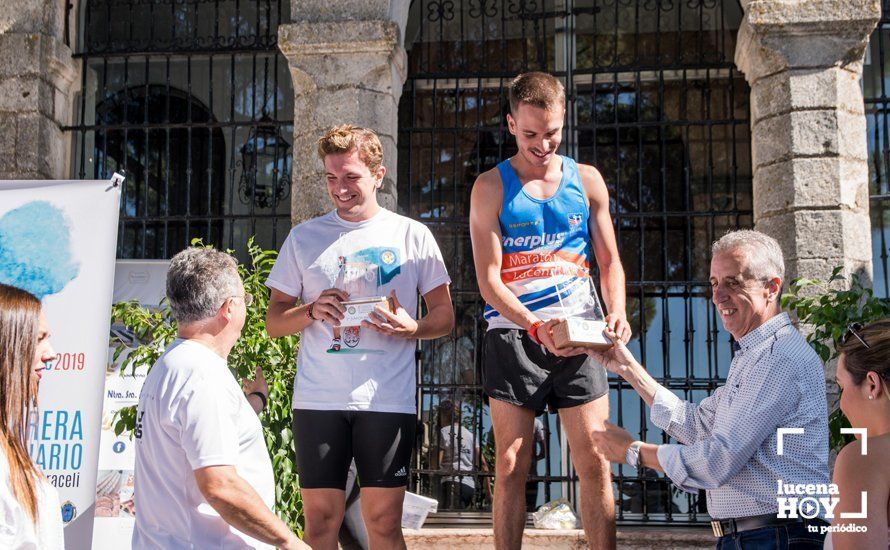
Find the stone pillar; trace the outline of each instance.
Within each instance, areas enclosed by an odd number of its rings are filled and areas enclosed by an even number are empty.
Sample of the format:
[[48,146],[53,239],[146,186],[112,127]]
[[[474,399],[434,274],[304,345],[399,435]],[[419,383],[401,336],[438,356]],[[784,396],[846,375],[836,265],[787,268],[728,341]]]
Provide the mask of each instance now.
[[0,179],[60,179],[69,177],[70,136],[61,130],[61,126],[70,124],[71,88],[77,73],[70,48],[63,43],[62,32],[64,17],[64,3],[53,0],[20,0],[6,3],[0,18],[0,128]]
[[[406,55],[402,43],[400,23],[392,20],[390,2],[379,0],[328,2],[292,0],[292,11],[296,23],[279,26],[279,47],[288,60],[294,88],[294,124],[292,208],[291,213],[294,224],[329,211],[332,207],[326,192],[323,165],[316,154],[316,140],[328,128],[336,124],[350,123],[371,128],[379,134],[384,148],[386,176],[377,199],[388,209],[396,209],[397,132],[398,104],[406,74]],[[393,0],[393,4],[402,5],[401,1]]]
[[859,273],[871,281],[871,262],[866,123],[861,85],[862,62],[871,32],[882,13],[878,0],[742,0],[745,16],[739,30],[735,62],[751,86],[751,106],[754,215],[756,228],[775,237],[783,247],[787,269],[786,278],[802,277],[827,279],[835,266],[843,265],[845,275]]

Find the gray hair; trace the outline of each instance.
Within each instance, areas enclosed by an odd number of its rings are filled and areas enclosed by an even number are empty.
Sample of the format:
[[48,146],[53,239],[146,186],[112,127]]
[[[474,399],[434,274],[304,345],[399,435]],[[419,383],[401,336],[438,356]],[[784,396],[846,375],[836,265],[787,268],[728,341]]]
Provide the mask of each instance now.
[[711,248],[712,258],[718,254],[730,252],[739,249],[743,249],[748,260],[748,268],[751,276],[756,279],[767,280],[778,278],[785,282],[785,267],[783,254],[778,242],[773,238],[756,230],[738,230],[729,232],[713,243]]
[[173,256],[171,260],[166,282],[166,293],[174,317],[179,324],[187,324],[214,317],[227,298],[240,295],[242,290],[242,283],[237,271],[237,264],[234,258],[228,254],[214,249],[190,247]]

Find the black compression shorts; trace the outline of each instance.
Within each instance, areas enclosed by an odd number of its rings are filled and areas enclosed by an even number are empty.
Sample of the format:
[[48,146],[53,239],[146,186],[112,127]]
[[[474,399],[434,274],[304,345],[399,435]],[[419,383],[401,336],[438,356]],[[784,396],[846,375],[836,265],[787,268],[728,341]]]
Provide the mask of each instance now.
[[307,489],[326,488],[345,490],[349,466],[354,457],[358,473],[358,482],[361,487],[407,487],[409,463],[416,433],[416,416],[412,414],[359,411],[293,409],[293,430],[296,453],[296,465],[300,478],[300,486]]

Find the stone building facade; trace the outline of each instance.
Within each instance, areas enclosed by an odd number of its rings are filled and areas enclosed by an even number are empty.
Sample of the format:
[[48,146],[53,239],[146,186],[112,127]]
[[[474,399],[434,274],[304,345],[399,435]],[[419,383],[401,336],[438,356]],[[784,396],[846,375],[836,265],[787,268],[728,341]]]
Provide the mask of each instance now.
[[[861,84],[862,64],[869,39],[882,13],[878,0],[784,2],[777,0],[742,0],[745,15],[738,32],[735,62],[751,87],[751,114],[754,215],[755,227],[780,241],[789,267],[788,277],[827,278],[836,265],[844,265],[846,275],[859,272],[870,278],[872,254],[865,116]],[[339,2],[333,11],[326,2],[294,2],[294,23],[280,28],[281,48],[289,60],[297,94],[309,94],[294,117],[315,123],[302,152],[311,157],[318,129],[334,122],[348,119],[379,128],[386,139],[388,162],[395,167],[395,122],[406,69],[402,33],[407,24],[407,2],[394,0],[373,2]],[[315,202],[291,205],[294,223],[326,211],[324,197],[319,208]],[[317,190],[318,166],[304,174],[295,174],[294,184]],[[359,36],[363,39],[331,42],[332,36]]]
[[740,30],[736,61],[751,86],[752,138],[754,173],[754,203],[756,227],[780,240],[792,277],[827,278],[834,266],[843,265],[846,276],[857,271],[871,277],[871,259],[866,124],[861,84],[862,63],[871,32],[880,16],[879,2],[805,2],[793,3],[752,1],[746,4],[746,19]]
[[19,178],[28,179],[68,177],[68,141],[61,127],[71,123],[72,104],[72,86],[77,74],[71,50],[62,39],[66,15],[63,2],[34,1],[21,3],[5,3],[0,20],[0,50],[4,53],[0,73],[0,125],[2,129],[2,163],[0,175],[3,179]]
[[[789,262],[791,276],[824,277],[836,265],[845,265],[845,271],[870,273],[871,249],[868,210],[868,175],[865,119],[861,85],[862,62],[871,33],[882,14],[878,0],[784,2],[776,0],[742,0],[743,18],[734,59],[751,87],[751,114],[755,226],[779,239]],[[291,23],[279,27],[279,47],[287,60],[293,80],[294,119],[302,122],[293,134],[293,156],[314,161],[301,162],[294,168],[291,214],[294,223],[326,211],[327,199],[318,185],[320,165],[315,161],[314,141],[322,128],[346,119],[378,129],[384,141],[389,165],[396,167],[398,107],[407,70],[404,37],[409,11],[408,0],[293,1]],[[0,70],[0,120],[2,147],[0,178],[64,178],[73,176],[71,136],[61,129],[73,123],[79,66],[69,43],[76,31],[78,6],[67,12],[62,2],[40,0],[9,3],[0,18],[0,49],[5,53]],[[390,169],[383,203],[396,206],[395,169]]]
[[[142,44],[127,43],[134,31],[121,25],[133,2],[75,0],[69,8],[57,0],[6,1],[0,26],[0,179],[95,177],[128,164],[141,185],[121,212],[134,218],[133,245],[120,255],[169,258],[191,235],[233,241],[264,232],[267,247],[281,243],[288,226],[329,209],[314,141],[324,128],[347,121],[377,129],[384,144],[388,172],[382,192],[382,204],[432,223],[453,261],[469,263],[462,226],[469,184],[481,158],[506,151],[499,122],[504,80],[522,69],[541,68],[567,75],[575,132],[565,140],[571,154],[582,151],[608,127],[617,137],[592,153],[612,156],[618,178],[635,162],[636,191],[629,193],[628,235],[646,218],[646,194],[661,195],[663,229],[643,229],[628,243],[655,255],[647,246],[670,248],[667,206],[674,187],[687,189],[688,200],[671,211],[709,222],[680,230],[699,249],[722,228],[751,225],[779,239],[786,257],[789,277],[826,278],[836,266],[872,279],[872,223],[869,212],[869,131],[861,81],[869,40],[882,13],[878,0],[694,0],[688,3],[665,0],[515,1],[295,0],[265,3],[245,25],[255,40],[241,40],[240,20],[232,28],[206,27],[205,11],[227,2],[184,2],[193,9],[162,20],[169,41],[157,47],[155,31]],[[697,48],[701,63],[693,67],[659,49],[657,30],[642,30],[618,13],[625,5],[660,15],[686,4],[715,19],[705,29],[717,38]],[[674,288],[685,285],[680,297],[689,304],[686,325],[707,318],[691,309],[708,307],[691,289],[701,277],[701,266],[683,273],[665,254],[663,275],[639,277],[639,324],[651,326],[653,316],[642,303],[669,303]],[[614,9],[615,45],[625,30],[639,49],[655,47],[656,57],[621,70],[620,48],[614,45],[614,61],[579,70],[607,44],[577,30],[586,25],[595,33]],[[724,97],[725,117],[709,114],[697,123],[660,124],[676,107],[679,120],[698,94]],[[451,341],[450,355],[459,356],[464,337],[473,356],[479,328],[469,304],[464,330]],[[433,149],[434,140],[463,140],[462,125],[496,137],[446,151]],[[176,207],[170,183],[158,184],[166,170],[189,180],[189,198]],[[662,163],[651,172],[665,184],[655,191],[643,189],[648,173],[641,152],[651,146]],[[702,171],[710,174],[721,161],[727,164],[725,180],[703,175],[700,192],[689,175],[696,162],[709,155]],[[161,21],[175,1],[140,2],[141,16]],[[175,159],[170,150],[171,136],[210,151]],[[691,352],[687,349],[684,387],[691,398],[714,387],[689,385]],[[685,311],[665,305],[655,317],[670,342],[668,313]],[[637,157],[602,152],[636,140]],[[520,59],[517,49],[527,49],[527,61],[488,66],[489,58]],[[467,173],[447,175],[434,173],[446,160]],[[680,43],[695,39],[681,24],[670,36]],[[216,207],[194,197],[227,193]],[[438,195],[429,189],[445,181],[462,180]],[[260,155],[266,154],[266,183],[259,184]],[[531,36],[557,37],[543,49]],[[727,48],[720,63],[705,50]],[[476,155],[459,166],[448,156]],[[648,352],[671,355],[664,342]],[[719,368],[709,369],[704,379],[719,380]],[[734,199],[720,220],[713,212]],[[259,150],[260,144],[278,143],[274,152]],[[456,382],[443,375],[430,376],[445,385]],[[604,121],[603,108],[614,111],[614,121]],[[680,248],[677,258],[693,258],[693,252]],[[434,391],[420,407],[434,408]],[[479,55],[469,41],[489,47]],[[172,88],[189,91],[170,100]],[[498,41],[485,40],[486,33],[500,33]],[[482,107],[491,92],[495,107]],[[133,110],[146,115],[133,124]],[[718,338],[717,328],[699,329]],[[710,335],[704,348],[717,349]],[[478,23],[479,35],[465,30]],[[181,36],[184,27],[198,38]],[[215,86],[222,73],[227,86]]]

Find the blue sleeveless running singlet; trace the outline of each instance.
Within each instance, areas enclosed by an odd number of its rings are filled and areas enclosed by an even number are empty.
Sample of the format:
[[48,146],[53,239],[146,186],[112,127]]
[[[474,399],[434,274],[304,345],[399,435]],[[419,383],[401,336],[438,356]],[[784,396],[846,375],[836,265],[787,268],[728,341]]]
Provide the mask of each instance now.
[[[577,165],[573,159],[562,156],[562,179],[556,192],[549,199],[537,199],[526,193],[508,159],[497,164],[503,188],[503,201],[499,218],[503,254],[501,272],[501,280],[527,308],[543,320],[571,315],[565,308],[564,304],[589,302],[591,289],[589,267],[591,245],[588,227],[589,209]],[[483,316],[488,322],[488,329],[503,328],[521,328],[501,315],[487,304]]]

